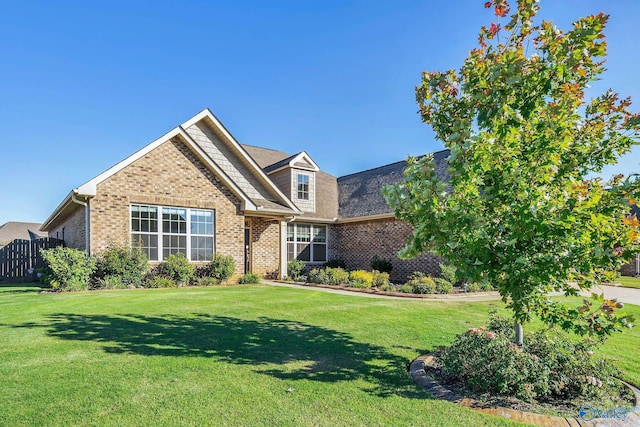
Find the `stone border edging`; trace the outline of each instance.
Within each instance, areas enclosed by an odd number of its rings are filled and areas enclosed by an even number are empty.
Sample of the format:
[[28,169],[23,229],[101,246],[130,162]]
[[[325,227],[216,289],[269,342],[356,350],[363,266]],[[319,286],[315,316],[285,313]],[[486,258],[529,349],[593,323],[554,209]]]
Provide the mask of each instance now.
[[364,293],[377,295],[416,299],[432,299],[436,300],[441,299],[463,299],[469,297],[478,297],[482,296],[493,297],[501,297],[498,291],[477,292],[467,292],[444,294],[411,294],[399,292],[393,292],[377,290],[373,289],[357,288],[335,285],[318,284],[312,283],[294,282],[279,280],[269,280],[272,282],[302,286],[313,288],[320,288],[347,291],[357,293]]
[[[425,366],[434,367],[435,358],[433,354],[428,353],[418,357],[411,362],[409,369],[409,373],[416,384],[437,398],[445,400],[481,412],[517,421],[547,427],[566,426],[625,426],[640,425],[640,414],[632,412],[628,413],[624,422],[620,419],[612,419],[598,418],[591,421],[585,421],[578,417],[569,417],[550,416],[520,411],[509,408],[500,407],[480,402],[470,398],[460,396],[437,382],[425,372]],[[622,382],[634,392],[636,407],[640,407],[640,390],[627,383]]]

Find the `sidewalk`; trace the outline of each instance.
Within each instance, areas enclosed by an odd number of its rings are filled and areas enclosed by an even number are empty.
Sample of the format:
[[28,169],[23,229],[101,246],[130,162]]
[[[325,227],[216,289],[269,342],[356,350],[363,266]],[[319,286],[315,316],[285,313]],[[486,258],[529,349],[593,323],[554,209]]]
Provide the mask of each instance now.
[[[423,297],[399,296],[393,296],[367,293],[338,289],[334,289],[291,283],[285,283],[266,280],[262,280],[261,283],[276,286],[318,291],[338,294],[371,298],[395,299],[400,300],[445,301],[480,301],[499,300],[500,296],[495,292],[480,294],[461,294],[431,295],[427,298]],[[610,299],[615,298],[620,302],[632,304],[640,306],[640,289],[636,289],[605,285],[602,285],[592,291],[600,295],[603,291],[606,298]],[[591,292],[583,291],[581,295],[586,296],[590,296]]]

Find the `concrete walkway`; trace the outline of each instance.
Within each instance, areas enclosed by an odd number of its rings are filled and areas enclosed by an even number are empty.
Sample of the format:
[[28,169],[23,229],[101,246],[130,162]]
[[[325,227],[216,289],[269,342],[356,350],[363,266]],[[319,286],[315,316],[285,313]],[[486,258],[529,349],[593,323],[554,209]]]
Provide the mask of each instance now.
[[[276,286],[319,291],[344,295],[357,296],[369,298],[381,298],[386,299],[409,300],[436,301],[478,301],[499,300],[501,296],[496,292],[473,294],[463,294],[431,295],[428,297],[392,296],[337,289],[319,287],[313,286],[262,280],[261,283]],[[610,299],[615,298],[620,302],[632,304],[640,306],[640,289],[627,288],[616,286],[602,285],[593,291],[600,295],[603,291],[606,298]],[[590,296],[591,292],[582,292],[582,296]]]

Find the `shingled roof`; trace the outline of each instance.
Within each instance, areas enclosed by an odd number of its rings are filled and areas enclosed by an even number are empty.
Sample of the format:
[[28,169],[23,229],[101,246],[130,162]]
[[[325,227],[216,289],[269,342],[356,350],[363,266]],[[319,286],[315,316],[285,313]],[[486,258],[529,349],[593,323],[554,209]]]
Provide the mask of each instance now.
[[21,222],[8,222],[0,226],[0,246],[5,245],[16,239],[30,240],[34,240],[40,237],[46,237],[48,233],[39,231],[42,224],[38,223]]
[[290,154],[277,150],[254,146],[250,145],[242,144],[243,149],[248,153],[263,170],[268,166],[272,165],[286,159],[290,159],[296,155],[292,156]]
[[[403,173],[407,166],[406,161],[398,162],[341,177],[337,179],[339,196],[338,202],[340,218],[352,218],[393,213],[381,193],[383,187],[400,182],[404,179]],[[436,166],[436,173],[440,179],[448,179],[446,160],[450,154],[449,149],[433,153]]]

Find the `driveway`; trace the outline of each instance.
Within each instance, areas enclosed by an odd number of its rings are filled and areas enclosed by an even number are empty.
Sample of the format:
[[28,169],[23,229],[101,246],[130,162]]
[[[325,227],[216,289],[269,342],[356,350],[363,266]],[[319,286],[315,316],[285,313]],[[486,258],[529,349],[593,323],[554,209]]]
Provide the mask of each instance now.
[[600,290],[596,289],[596,293],[604,292],[605,298],[610,299],[617,298],[618,301],[631,304],[638,305],[640,306],[640,289],[628,288],[616,286],[600,285]]

